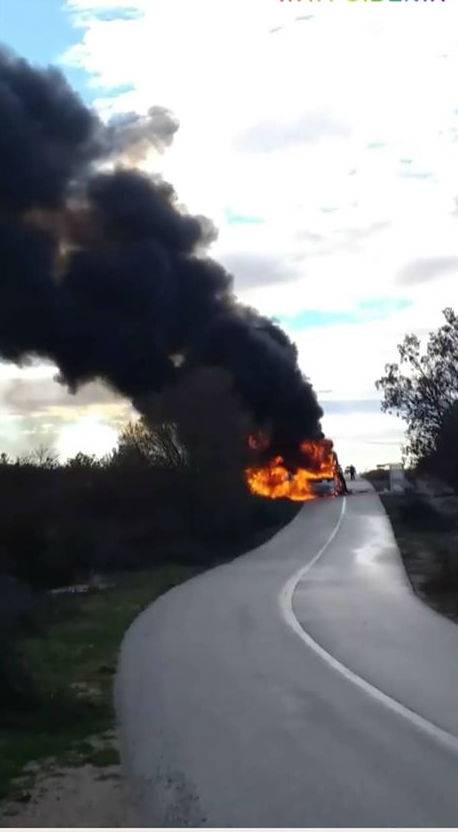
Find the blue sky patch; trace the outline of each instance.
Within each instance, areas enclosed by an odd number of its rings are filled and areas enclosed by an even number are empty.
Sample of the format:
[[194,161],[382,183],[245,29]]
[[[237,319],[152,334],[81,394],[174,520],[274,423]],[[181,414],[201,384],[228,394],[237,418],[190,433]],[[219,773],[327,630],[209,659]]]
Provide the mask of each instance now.
[[62,12],[62,4],[57,0],[0,0],[0,37],[1,41],[32,63],[44,64],[55,63],[63,51],[80,40],[80,35],[75,30],[71,23],[70,17]]
[[230,208],[225,209],[225,218],[227,223],[231,225],[257,225],[262,224],[266,221],[263,218],[255,215],[245,214],[234,211]]
[[384,320],[397,312],[403,311],[412,305],[411,301],[405,298],[379,298],[362,301],[353,309],[340,311],[332,310],[303,309],[291,316],[282,315],[276,316],[281,323],[293,330],[299,330],[318,327],[325,327],[343,324],[358,324]]
[[135,85],[131,83],[126,83],[124,84],[120,84],[116,86],[111,87],[103,92],[103,98],[115,97],[120,96],[126,94],[135,90]]
[[116,8],[104,10],[99,10],[94,13],[99,21],[109,22],[119,20],[131,20],[138,19],[144,16],[143,10],[133,7],[128,7],[124,8]]
[[[30,63],[45,66],[52,64],[57,65],[71,85],[89,106],[102,94],[105,97],[121,95],[134,89],[133,84],[122,84],[110,89],[97,85],[94,78],[83,69],[61,64],[61,56],[72,46],[81,43],[81,26],[76,26],[70,13],[66,10],[62,0],[0,0],[0,41],[19,55],[26,58]],[[141,17],[144,13],[133,7],[119,8],[115,6],[111,9],[101,10],[94,16],[103,21],[129,20]]]
[[62,66],[59,61],[62,54],[73,45],[80,43],[81,37],[80,33],[72,24],[71,17],[65,11],[61,0],[0,0],[0,41],[19,55],[26,58],[30,63],[45,66],[53,64],[59,67],[71,85],[89,105],[97,96],[96,92],[88,87],[89,75],[84,70],[72,67]]

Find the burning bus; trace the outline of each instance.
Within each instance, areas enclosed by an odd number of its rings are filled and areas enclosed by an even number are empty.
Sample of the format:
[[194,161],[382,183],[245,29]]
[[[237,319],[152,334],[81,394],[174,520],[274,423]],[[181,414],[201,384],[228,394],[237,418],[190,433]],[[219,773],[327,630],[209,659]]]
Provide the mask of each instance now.
[[[336,496],[341,493],[341,483],[337,457],[331,440],[324,439],[306,440],[300,443],[297,466],[293,467],[287,464],[282,456],[276,455],[263,464],[247,467],[245,474],[247,483],[251,493],[273,499],[286,498],[295,501],[305,502],[322,496]],[[249,448],[264,450],[267,442],[263,436],[253,437],[249,438]]]

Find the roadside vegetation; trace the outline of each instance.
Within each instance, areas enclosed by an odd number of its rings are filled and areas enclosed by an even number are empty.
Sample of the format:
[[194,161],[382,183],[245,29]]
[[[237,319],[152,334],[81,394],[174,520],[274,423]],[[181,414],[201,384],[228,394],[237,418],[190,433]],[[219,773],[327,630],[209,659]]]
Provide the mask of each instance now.
[[406,424],[406,444],[403,450],[410,491],[404,495],[388,493],[389,475],[386,470],[371,471],[366,475],[379,492],[392,524],[410,580],[416,593],[436,610],[458,622],[458,317],[450,307],[443,310],[444,324],[431,333],[424,344],[414,334],[408,334],[398,346],[399,362],[386,365],[385,374],[375,384],[383,393],[382,410],[400,416]]
[[411,488],[404,494],[390,492],[389,472],[384,467],[365,472],[362,476],[370,482],[379,495],[390,520],[409,580],[415,593],[436,611],[458,623],[458,498],[449,489],[445,489],[436,482],[436,494],[420,490],[423,482],[414,470],[406,470],[406,477]]
[[83,594],[62,594],[42,596],[27,612],[15,628],[14,639],[8,644],[8,653],[2,657],[2,669],[5,676],[0,687],[1,707],[0,730],[0,798],[8,797],[20,801],[27,801],[33,777],[17,779],[28,762],[51,758],[69,767],[90,763],[97,766],[109,766],[117,762],[112,694],[112,686],[120,643],[127,628],[141,610],[164,592],[198,573],[199,568],[182,565],[165,565],[154,569],[111,576],[111,587],[90,590]]
[[200,372],[190,389],[174,390],[168,402],[163,396],[158,411],[152,402],[145,409],[151,415],[125,427],[116,450],[103,460],[81,454],[61,465],[51,451],[42,449],[19,459],[0,458],[0,796],[5,796],[25,763],[54,756],[75,762],[112,761],[115,752],[111,740],[101,742],[113,729],[112,685],[121,638],[135,616],[159,595],[192,576],[262,544],[292,518],[300,506],[285,500],[269,501],[249,493],[243,477],[248,425],[223,376]]
[[458,623],[458,501],[454,500],[454,506],[446,498],[449,507],[447,513],[433,503],[443,504],[443,500],[435,500],[415,494],[408,495],[382,494],[382,501],[390,519],[403,559],[408,576],[416,594],[438,612],[447,616]]

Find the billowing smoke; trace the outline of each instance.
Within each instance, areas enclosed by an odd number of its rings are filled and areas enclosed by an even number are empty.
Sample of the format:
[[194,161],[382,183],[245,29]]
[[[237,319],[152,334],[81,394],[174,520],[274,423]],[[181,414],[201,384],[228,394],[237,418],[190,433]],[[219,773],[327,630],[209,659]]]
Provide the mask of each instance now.
[[[178,124],[166,110],[153,107],[145,118],[129,115],[105,126],[76,96],[57,69],[38,70],[2,50],[0,64],[0,355],[17,363],[32,354],[50,358],[58,365],[62,380],[73,390],[89,380],[100,378],[138,404],[144,397],[164,389],[190,370],[200,366],[220,367],[230,372],[235,388],[259,426],[269,428],[272,446],[286,455],[305,437],[319,437],[321,411],[312,388],[298,368],[296,348],[277,324],[235,301],[230,274],[203,252],[215,235],[210,221],[186,214],[178,206],[173,188],[162,180],[125,167],[125,160],[137,158],[152,145],[159,151],[171,142]],[[114,167],[115,156],[122,157],[122,167]]]
[[179,126],[178,122],[170,111],[162,107],[154,106],[148,109],[147,116],[141,116],[135,113],[127,113],[112,118],[106,132],[106,151],[118,156],[125,154],[132,163],[140,161],[153,146],[160,152],[170,145]]

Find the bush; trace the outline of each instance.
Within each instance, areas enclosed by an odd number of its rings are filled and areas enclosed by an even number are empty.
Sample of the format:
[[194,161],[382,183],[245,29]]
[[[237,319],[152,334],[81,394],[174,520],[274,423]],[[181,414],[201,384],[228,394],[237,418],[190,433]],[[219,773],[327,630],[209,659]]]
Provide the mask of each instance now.
[[14,636],[4,634],[1,640],[0,663],[0,725],[2,720],[2,712],[7,710],[16,712],[35,708],[39,698],[31,674],[23,656],[17,647]]
[[30,673],[21,654],[16,645],[16,640],[27,621],[27,617],[33,609],[33,596],[28,588],[9,576],[0,575],[0,715],[3,709],[18,711],[35,706],[37,696]]
[[0,460],[0,568],[19,579],[42,589],[86,580],[91,573],[153,566],[171,560],[205,565],[252,548],[289,520],[300,506],[287,502],[262,499],[249,493],[243,475],[248,459],[247,435],[251,428],[226,376],[214,369],[188,374],[182,383],[170,387],[167,395],[144,406],[150,416],[130,426],[122,434],[118,451],[102,461],[80,453],[63,466],[57,465],[53,456],[44,451],[13,464],[7,459]]
[[399,514],[401,521],[415,530],[420,532],[437,531],[449,531],[453,526],[453,522],[448,518],[439,513],[428,501],[416,495],[408,495],[399,502]]
[[45,526],[45,518],[32,510],[4,519],[0,531],[0,544],[4,560],[3,567],[10,565],[8,571],[18,579],[31,584],[41,586],[47,584],[47,576],[44,571],[44,557],[47,545]]
[[455,401],[446,413],[443,419],[441,427],[437,437],[434,450],[422,460],[419,466],[420,471],[437,477],[450,486],[458,494],[458,401]]

